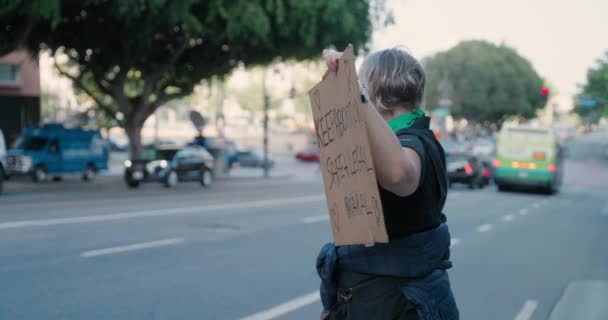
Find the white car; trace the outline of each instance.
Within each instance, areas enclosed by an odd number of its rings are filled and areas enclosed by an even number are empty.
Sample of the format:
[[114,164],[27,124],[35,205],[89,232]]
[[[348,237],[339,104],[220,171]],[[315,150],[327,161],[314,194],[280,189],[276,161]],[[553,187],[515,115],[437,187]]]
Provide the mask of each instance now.
[[2,130],[0,128],[0,194],[2,193],[3,189],[3,183],[6,176],[7,161],[7,157],[6,144]]

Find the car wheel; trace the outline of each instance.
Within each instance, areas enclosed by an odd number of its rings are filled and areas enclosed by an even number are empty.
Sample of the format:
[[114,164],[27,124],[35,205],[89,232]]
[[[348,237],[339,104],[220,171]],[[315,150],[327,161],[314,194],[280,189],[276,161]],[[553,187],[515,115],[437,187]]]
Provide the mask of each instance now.
[[554,195],[558,193],[559,191],[559,187],[558,187],[556,182],[552,182],[545,190],[545,193],[549,195]]
[[0,169],[0,194],[4,193],[3,192],[4,179],[5,180],[4,174],[1,168]]
[[94,165],[88,165],[83,172],[82,176],[82,180],[85,181],[92,181],[95,179],[96,175],[96,171],[97,171]]
[[176,172],[174,171],[170,171],[167,175],[164,183],[165,187],[170,188],[175,187],[178,183],[178,176]]
[[34,182],[42,182],[47,180],[48,178],[48,173],[45,167],[41,165],[37,165],[33,172],[33,176],[32,177]]
[[503,192],[508,191],[509,189],[507,185],[500,184],[498,185],[497,186],[498,191]]
[[137,181],[129,179],[129,180],[126,181],[127,186],[130,188],[135,188],[139,187],[140,183]]
[[200,173],[200,182],[202,186],[206,188],[210,186],[213,180],[213,178],[210,170],[206,169],[202,169]]
[[471,179],[468,185],[470,189],[475,190],[473,189],[478,189],[480,186],[479,178],[475,177]]

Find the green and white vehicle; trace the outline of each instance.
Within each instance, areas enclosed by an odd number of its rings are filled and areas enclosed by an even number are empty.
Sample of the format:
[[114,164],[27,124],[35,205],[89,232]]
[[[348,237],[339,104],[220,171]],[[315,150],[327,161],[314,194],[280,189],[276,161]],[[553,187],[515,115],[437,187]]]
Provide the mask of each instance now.
[[524,126],[502,128],[497,141],[496,158],[494,162],[495,172],[495,183],[501,191],[510,187],[521,186],[539,187],[550,193],[557,192],[562,183],[563,171],[563,151],[552,129]]

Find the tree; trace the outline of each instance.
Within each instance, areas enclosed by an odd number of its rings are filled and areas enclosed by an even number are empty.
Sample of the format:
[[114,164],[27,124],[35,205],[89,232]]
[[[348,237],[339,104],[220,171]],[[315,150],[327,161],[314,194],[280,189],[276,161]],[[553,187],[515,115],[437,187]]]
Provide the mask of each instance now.
[[[579,93],[575,96],[576,113],[590,122],[597,122],[602,115],[608,118],[608,52],[606,52],[603,58],[598,59],[594,65],[588,69],[586,81]],[[595,106],[586,106],[580,105],[581,98],[582,99],[598,101]]]
[[451,114],[459,118],[463,118],[480,123],[490,122],[501,125],[506,117],[516,115],[527,117],[533,117],[537,109],[544,107],[540,91],[543,85],[543,81],[526,59],[522,57],[513,49],[504,45],[497,46],[483,41],[465,41],[444,52],[438,53],[423,60],[427,76],[427,87],[425,97],[426,107],[431,110],[437,108],[441,99],[448,99],[452,101]]
[[238,0],[232,1],[210,0],[135,0],[113,1],[104,0],[58,1],[30,0],[3,0],[0,15],[4,26],[0,32],[0,54],[23,46],[34,53],[46,48],[54,54],[65,53],[68,59],[64,66],[58,65],[60,72],[71,79],[76,87],[93,98],[98,109],[117,121],[125,129],[131,145],[131,158],[137,158],[141,148],[141,129],[146,119],[160,106],[171,100],[189,95],[201,80],[227,74],[238,64],[254,65],[268,63],[277,57],[285,59],[305,59],[319,56],[320,49],[333,45],[341,49],[351,42],[357,48],[365,50],[377,17],[386,17],[382,0],[299,0]]

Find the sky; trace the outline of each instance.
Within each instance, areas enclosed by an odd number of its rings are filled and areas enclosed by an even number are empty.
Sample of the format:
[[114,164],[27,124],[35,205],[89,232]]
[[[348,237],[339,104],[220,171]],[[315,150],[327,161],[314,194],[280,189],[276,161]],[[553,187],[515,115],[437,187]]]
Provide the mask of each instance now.
[[571,104],[571,97],[578,92],[578,85],[584,83],[587,69],[608,50],[608,0],[387,0],[387,6],[393,10],[395,24],[376,31],[373,36],[372,43],[373,50],[399,46],[407,47],[411,53],[420,58],[450,48],[463,40],[486,40],[497,44],[504,43],[516,49],[518,53],[528,59],[536,70],[557,92],[556,100],[561,108],[569,108]]

